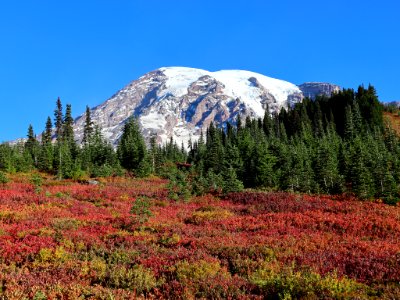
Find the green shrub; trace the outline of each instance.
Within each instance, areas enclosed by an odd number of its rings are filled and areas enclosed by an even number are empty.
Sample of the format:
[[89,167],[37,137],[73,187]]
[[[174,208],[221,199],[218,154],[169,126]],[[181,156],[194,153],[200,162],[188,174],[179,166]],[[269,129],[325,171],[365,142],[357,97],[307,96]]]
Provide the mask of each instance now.
[[194,262],[182,261],[174,266],[176,279],[185,287],[185,294],[182,298],[195,299],[226,299],[239,298],[242,293],[240,289],[240,283],[234,281],[238,278],[232,278],[230,274],[226,269],[222,267],[218,261],[211,261],[202,260]]
[[0,171],[0,184],[5,184],[9,182],[9,180],[7,176],[4,172]]
[[98,166],[94,166],[91,171],[91,176],[94,177],[108,177],[113,175],[114,173],[114,168],[108,164],[103,164],[105,165]]
[[131,268],[125,266],[115,265],[108,272],[108,277],[106,281],[106,285],[110,285],[110,287],[117,288],[127,289],[135,291],[139,294],[141,294],[149,291],[157,286],[157,281],[152,271],[140,265],[137,265]]
[[140,196],[142,197],[137,197],[130,211],[130,213],[135,215],[137,219],[140,223],[143,223],[147,221],[149,217],[153,215],[151,211],[150,210],[151,203],[150,198],[149,198],[145,196]]
[[52,227],[57,230],[64,231],[62,230],[67,230],[76,229],[81,225],[81,221],[71,218],[56,218],[58,219],[53,219],[52,223]]
[[35,193],[40,193],[42,189],[41,188],[43,181],[42,177],[38,174],[37,173],[33,173],[31,176],[30,182],[32,183],[35,189]]
[[340,278],[335,274],[328,274],[324,276],[310,270],[295,270],[294,266],[281,267],[276,261],[263,263],[250,277],[250,282],[259,287],[265,296],[281,299],[315,298],[342,299],[346,299],[363,298],[367,297],[368,287],[353,280],[345,277]]

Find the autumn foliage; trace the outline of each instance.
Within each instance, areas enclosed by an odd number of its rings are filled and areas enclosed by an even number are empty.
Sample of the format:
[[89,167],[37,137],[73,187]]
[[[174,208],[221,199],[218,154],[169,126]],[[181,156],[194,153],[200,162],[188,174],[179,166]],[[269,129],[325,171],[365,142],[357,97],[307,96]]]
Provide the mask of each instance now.
[[168,199],[167,181],[158,178],[142,179],[109,178],[96,185],[81,184],[70,181],[55,181],[43,179],[39,191],[30,180],[21,177],[0,185],[0,296],[5,299],[113,299],[151,298],[178,299],[208,298],[212,299],[225,298],[238,299],[289,298],[324,299],[381,298],[400,298],[400,207],[329,196],[312,196],[283,193],[265,193],[245,192],[229,194],[220,199],[211,195],[193,198],[188,202]]

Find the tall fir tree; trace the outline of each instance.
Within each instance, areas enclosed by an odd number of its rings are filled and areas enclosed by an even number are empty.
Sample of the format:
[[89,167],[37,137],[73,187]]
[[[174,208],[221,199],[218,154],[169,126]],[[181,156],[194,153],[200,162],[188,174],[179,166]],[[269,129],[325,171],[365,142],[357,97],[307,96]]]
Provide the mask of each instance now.
[[74,132],[73,128],[74,120],[72,116],[72,108],[70,104],[66,104],[66,110],[64,119],[63,123],[62,138],[63,142],[66,143],[73,160],[77,157],[78,153],[78,149],[74,136]]
[[27,151],[30,156],[32,160],[34,165],[36,166],[38,165],[39,149],[39,144],[34,133],[34,131],[32,125],[29,125],[28,130],[27,136],[27,140],[25,143],[25,151]]
[[139,126],[135,118],[131,117],[127,122],[124,127],[122,135],[117,148],[117,155],[122,167],[129,171],[133,171],[136,175],[143,176],[147,175],[150,171],[150,167],[149,163],[147,159],[147,151],[144,139],[141,134]]
[[53,150],[54,152],[52,141],[52,122],[50,117],[48,117],[45,126],[45,130],[42,134],[42,138],[40,150],[38,167],[40,171],[51,172],[53,169],[53,154],[54,156]]
[[56,108],[54,112],[54,116],[55,132],[57,139],[57,141],[61,140],[64,121],[62,105],[60,98],[58,98],[56,102]]
[[94,129],[94,124],[91,117],[91,112],[89,107],[87,106],[86,105],[85,121],[83,135],[82,143],[85,144],[89,142],[93,133]]

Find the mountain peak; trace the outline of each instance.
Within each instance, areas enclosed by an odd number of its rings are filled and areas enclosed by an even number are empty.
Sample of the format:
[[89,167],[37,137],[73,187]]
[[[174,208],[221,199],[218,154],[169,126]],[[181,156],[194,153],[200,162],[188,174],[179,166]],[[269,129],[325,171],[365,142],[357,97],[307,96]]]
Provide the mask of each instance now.
[[[242,118],[249,117],[263,117],[267,106],[270,113],[277,112],[283,107],[291,106],[304,98],[300,88],[289,82],[273,78],[254,72],[242,70],[224,70],[213,72],[200,69],[184,67],[164,67],[148,73],[133,81],[109,99],[91,110],[92,120],[101,127],[103,133],[112,143],[116,144],[121,134],[125,121],[133,115],[137,118],[145,138],[156,136],[159,142],[165,142],[172,137],[178,143],[185,143],[190,139],[195,140],[200,136],[200,132],[205,130],[211,122],[221,126],[228,122],[234,123],[238,115]],[[82,115],[76,120],[75,129],[76,136],[81,140],[83,133],[84,119]]]

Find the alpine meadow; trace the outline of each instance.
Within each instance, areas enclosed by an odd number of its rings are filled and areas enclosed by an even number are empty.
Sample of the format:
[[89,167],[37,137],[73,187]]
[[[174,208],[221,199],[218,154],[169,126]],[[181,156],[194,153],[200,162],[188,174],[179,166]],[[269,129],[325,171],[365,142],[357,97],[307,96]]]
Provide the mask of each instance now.
[[400,57],[399,20],[400,2],[389,0],[281,1],[211,1],[99,0],[21,1],[2,2],[0,15],[0,300],[102,300],[163,299],[167,300],[222,299],[239,300],[400,299],[400,96],[399,81]]

